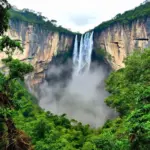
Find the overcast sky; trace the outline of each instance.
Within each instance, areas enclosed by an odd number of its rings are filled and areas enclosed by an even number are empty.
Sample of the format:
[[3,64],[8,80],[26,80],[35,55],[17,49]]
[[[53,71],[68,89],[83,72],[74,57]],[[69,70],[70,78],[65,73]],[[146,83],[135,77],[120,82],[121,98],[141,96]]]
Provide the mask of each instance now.
[[52,19],[53,19],[57,20],[58,24],[70,29],[73,31],[77,31],[84,32],[90,29],[91,29],[102,22],[110,19],[114,17],[117,13],[122,13],[127,10],[132,9],[141,4],[144,0],[8,0],[11,4],[16,6],[20,9],[26,8],[34,10],[38,12],[42,12],[42,14],[51,20]]

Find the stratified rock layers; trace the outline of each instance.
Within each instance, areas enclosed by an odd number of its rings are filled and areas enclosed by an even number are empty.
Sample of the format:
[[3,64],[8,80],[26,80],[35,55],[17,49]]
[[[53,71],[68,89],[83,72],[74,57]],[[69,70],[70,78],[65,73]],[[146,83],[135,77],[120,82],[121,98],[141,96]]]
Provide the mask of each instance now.
[[[33,87],[38,84],[42,82],[45,77],[45,73],[54,55],[61,52],[67,52],[73,48],[74,40],[75,36],[74,34],[70,35],[52,31],[44,29],[39,25],[33,25],[26,22],[10,20],[10,28],[5,35],[7,35],[14,39],[19,39],[22,43],[24,50],[23,54],[16,52],[14,56],[15,57],[27,62],[30,62],[34,67],[34,71],[30,77],[30,85]],[[114,70],[121,69],[124,65],[123,60],[130,54],[135,50],[142,50],[142,49],[150,46],[150,18],[140,19],[132,22],[132,23],[125,25],[119,24],[115,24],[111,26],[100,32],[94,32],[94,49],[105,49],[106,51],[111,57],[108,61]],[[4,53],[0,53],[0,57],[1,59],[5,57]]]
[[[10,20],[10,28],[7,32],[6,35],[10,36],[13,39],[19,39],[22,43],[24,50],[23,54],[16,52],[14,55],[14,57],[24,61],[29,62],[34,66],[34,73],[32,73],[31,82],[30,80],[30,85],[33,86],[37,84],[42,82],[42,81],[45,77],[45,72],[48,66],[48,65],[52,59],[52,57],[58,53],[62,52],[66,52],[70,50],[72,48],[74,37],[74,35],[69,35],[57,32],[55,32],[43,29],[40,25],[32,25],[26,22]],[[0,53],[0,57],[1,59],[5,57],[4,53]]]
[[126,25],[116,24],[110,27],[99,33],[95,33],[94,40],[94,49],[102,48],[106,50],[108,54],[112,55],[111,56],[111,60],[108,60],[110,63],[113,69],[117,70],[118,69],[124,67],[124,65],[123,61],[125,57],[130,54],[135,50],[139,49],[142,50],[142,49],[150,46],[150,18],[146,18],[148,19],[141,19],[134,21],[129,25],[130,24]]

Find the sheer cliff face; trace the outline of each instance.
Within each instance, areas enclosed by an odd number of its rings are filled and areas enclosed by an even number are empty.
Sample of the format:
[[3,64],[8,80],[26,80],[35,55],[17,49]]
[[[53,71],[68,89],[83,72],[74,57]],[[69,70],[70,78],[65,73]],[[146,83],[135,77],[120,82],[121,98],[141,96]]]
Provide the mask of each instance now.
[[[24,22],[18,21],[14,21],[10,20],[10,28],[6,34],[10,36],[11,38],[16,39],[20,39],[22,43],[24,48],[24,54],[15,53],[15,57],[25,61],[29,62],[33,65],[35,69],[31,76],[30,85],[33,86],[38,84],[42,82],[45,77],[45,73],[54,55],[61,52],[66,52],[70,50],[73,46],[74,39],[74,35],[68,35],[50,31],[44,29],[38,25],[32,25]],[[140,19],[136,21],[132,22],[132,24],[128,25],[124,25],[116,24],[110,27],[99,33],[97,32],[94,33],[94,49],[104,48],[111,57],[112,58],[108,60],[112,67],[112,68],[116,70],[120,68],[125,67],[123,61],[126,56],[130,54],[135,50],[139,49],[141,50],[146,47],[150,47],[150,18],[145,19]],[[0,53],[0,59],[6,56],[2,53]]]
[[[20,59],[31,63],[34,67],[34,73],[32,73],[31,82],[30,80],[30,85],[33,86],[41,82],[45,77],[45,72],[48,66],[49,62],[51,62],[53,56],[60,52],[69,51],[72,47],[73,43],[74,35],[70,35],[62,34],[45,30],[43,30],[40,26],[36,25],[30,25],[27,23],[19,21],[12,21],[11,19],[10,24],[10,28],[6,34],[12,38],[15,39],[20,39],[22,43],[24,48],[24,52],[23,54],[17,53],[13,56]],[[5,57],[3,53],[0,53],[1,58]]]
[[111,59],[107,61],[109,61],[113,69],[117,70],[118,69],[124,67],[124,65],[123,61],[126,56],[130,54],[135,50],[139,49],[141,50],[146,47],[149,47],[150,45],[150,18],[148,18],[144,20],[139,20],[135,21],[130,25],[121,25],[117,24],[110,27],[106,29],[100,33],[95,33],[94,40],[94,45],[95,49],[100,48],[102,48],[106,50],[108,54],[112,55],[111,56]]

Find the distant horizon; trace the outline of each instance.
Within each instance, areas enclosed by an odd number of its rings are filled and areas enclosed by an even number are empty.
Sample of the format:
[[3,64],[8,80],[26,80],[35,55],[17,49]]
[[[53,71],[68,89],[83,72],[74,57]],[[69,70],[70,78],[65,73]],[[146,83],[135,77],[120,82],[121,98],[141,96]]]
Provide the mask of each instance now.
[[[17,7],[18,10],[27,9],[32,10],[36,12],[41,12],[43,16],[47,17],[50,20],[56,20],[58,26],[60,25],[74,32],[84,33],[85,32],[97,26],[103,22],[111,19],[121,12],[121,14],[127,11],[133,9],[138,6],[145,1],[143,0],[133,0],[131,1],[127,0],[123,2],[120,2],[120,0],[115,0],[112,2],[111,0],[107,0],[103,1],[100,4],[99,0],[89,0],[89,4],[88,2],[87,4],[85,0],[81,1],[77,0],[76,3],[72,2],[72,5],[69,0],[64,0],[60,1],[58,0],[46,2],[46,0],[43,0],[42,3],[40,1],[36,2],[35,0],[26,0],[26,3],[25,0],[19,1],[21,0],[8,0],[9,3],[13,6]],[[54,5],[53,6],[52,8],[48,6],[52,6],[50,4]],[[84,7],[84,1],[86,5]],[[82,4],[83,5],[78,5],[78,4]],[[66,1],[66,6],[65,4]]]

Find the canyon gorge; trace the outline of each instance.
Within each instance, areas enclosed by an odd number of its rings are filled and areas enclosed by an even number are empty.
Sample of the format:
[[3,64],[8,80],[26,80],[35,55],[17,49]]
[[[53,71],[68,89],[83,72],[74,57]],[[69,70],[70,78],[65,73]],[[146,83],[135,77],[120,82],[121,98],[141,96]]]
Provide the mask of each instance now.
[[[49,30],[44,30],[41,26],[37,25],[32,25],[31,23],[18,20],[17,21],[12,18],[10,21],[10,28],[5,35],[9,35],[13,39],[17,39],[21,40],[22,44],[23,44],[24,50],[23,54],[15,53],[15,57],[28,62],[31,62],[35,69],[34,73],[32,75],[31,86],[33,87],[37,84],[41,83],[45,76],[45,72],[53,57],[60,53],[66,53],[70,51],[72,52],[76,34],[72,32],[73,33],[61,33]],[[122,25],[118,23],[111,26],[107,28],[100,32],[93,29],[94,33],[93,37],[94,41],[93,45],[93,51],[98,51],[104,49],[110,57],[106,57],[107,62],[109,62],[110,66],[115,70],[122,68],[124,65],[123,60],[131,53],[135,50],[141,50],[146,47],[150,46],[150,40],[149,42],[150,34],[150,18],[148,17],[145,19],[139,19],[134,21],[130,24]],[[0,52],[0,55],[3,59],[4,54]],[[79,39],[82,36],[79,34]]]
[[[33,1],[24,0],[20,1],[12,0],[11,6],[7,0],[0,0],[0,100],[0,150],[103,150],[150,150],[150,66],[150,1],[135,0],[131,1],[113,1],[109,0],[101,1],[98,0],[80,1],[80,5],[75,1],[70,1],[66,0],[53,2],[45,0],[41,1],[31,0]],[[101,17],[107,18],[107,12],[116,17],[114,17],[107,21],[103,21]],[[82,32],[83,27],[85,32],[82,34],[79,32],[73,32],[74,29]],[[94,26],[94,18],[98,21]],[[49,18],[54,18],[59,21],[61,25],[55,20]],[[112,13],[117,10],[116,16]],[[53,12],[56,16],[51,17]],[[59,14],[60,20],[56,17]],[[101,24],[96,26],[100,21]],[[47,10],[47,14],[43,13]],[[131,6],[134,1],[134,6]]]
[[[9,24],[10,27],[5,34],[13,39],[21,41],[24,50],[23,54],[15,52],[14,57],[26,62],[30,63],[34,66],[34,71],[28,75],[26,80],[29,88],[37,97],[41,96],[39,103],[42,108],[49,110],[56,114],[60,114],[64,113],[69,114],[74,118],[83,122],[93,124],[94,119],[98,114],[99,118],[105,117],[97,124],[102,124],[111,116],[116,116],[116,114],[107,108],[103,101],[109,95],[104,89],[104,80],[109,73],[111,68],[113,70],[117,70],[124,67],[124,59],[134,51],[139,50],[141,51],[145,48],[150,46],[150,17],[139,18],[127,24],[122,24],[118,22],[114,23],[110,23],[110,25],[103,28],[103,23],[84,34],[76,33],[72,32],[61,27],[57,27],[52,24],[48,24],[52,27],[47,28],[47,26],[37,23],[33,23],[25,16],[25,19],[15,17],[11,17]],[[90,105],[96,108],[98,102],[100,107],[99,107],[89,114],[87,112]],[[76,99],[74,101],[68,101],[69,99],[73,99],[74,96],[83,101],[79,101],[82,108],[80,110]],[[16,16],[21,14],[25,15],[29,12],[21,12],[17,10],[13,10],[12,13],[17,13]],[[79,114],[73,113],[69,110],[70,106],[76,113],[76,110],[82,111]],[[101,66],[91,64],[91,61],[101,62]],[[89,92],[84,91],[84,84],[87,84]],[[91,116],[89,120],[81,120],[87,115]],[[83,84],[82,90],[77,91],[81,83]],[[5,57],[4,53],[0,53],[1,58]],[[95,69],[90,72],[90,66]],[[58,99],[59,96],[61,100],[59,105]],[[57,111],[58,104],[60,111]],[[100,87],[98,92],[96,87]],[[106,115],[100,115],[105,112]],[[72,76],[69,72],[73,72]],[[86,93],[90,93],[88,97]],[[80,75],[77,74],[84,74],[84,76]],[[67,85],[65,82],[68,80]],[[61,93],[60,95],[56,93]]]

